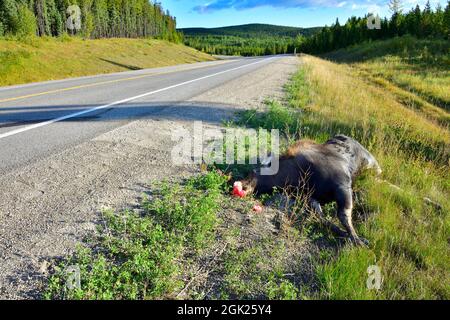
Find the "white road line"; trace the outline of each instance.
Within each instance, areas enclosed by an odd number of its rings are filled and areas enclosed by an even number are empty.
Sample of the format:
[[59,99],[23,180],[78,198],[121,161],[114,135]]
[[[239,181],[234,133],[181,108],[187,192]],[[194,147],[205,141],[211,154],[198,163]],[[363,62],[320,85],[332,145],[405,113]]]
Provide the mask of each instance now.
[[15,130],[0,134],[0,139],[8,137],[25,132],[31,130],[49,125],[72,118],[78,117],[82,115],[96,111],[125,103],[145,97],[169,90],[186,85],[223,74],[234,71],[264,62],[270,60],[274,59],[276,57],[272,57],[257,61],[252,63],[237,67],[206,76],[184,82],[164,88],[149,92],[136,96],[125,99],[108,104],[88,109],[75,113],[64,116],[43,122],[38,123]]

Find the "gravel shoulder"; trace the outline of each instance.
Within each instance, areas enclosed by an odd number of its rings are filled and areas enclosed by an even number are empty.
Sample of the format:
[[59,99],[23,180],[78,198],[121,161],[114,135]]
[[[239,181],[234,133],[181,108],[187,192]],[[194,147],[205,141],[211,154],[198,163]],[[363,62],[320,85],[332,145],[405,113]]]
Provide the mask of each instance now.
[[[286,57],[177,105],[165,107],[152,118],[134,121],[76,146],[0,177],[0,187],[2,191],[0,198],[0,299],[37,299],[42,288],[42,280],[46,277],[48,260],[68,254],[94,229],[103,209],[109,208],[113,209],[130,208],[138,204],[140,197],[153,181],[159,181],[163,179],[177,180],[199,171],[196,166],[174,166],[171,162],[171,151],[176,142],[171,140],[172,130],[182,127],[192,130],[192,119],[202,119],[206,126],[220,128],[222,121],[232,117],[235,110],[261,107],[264,100],[271,97],[282,97],[282,87],[299,66],[300,60],[294,57]],[[197,114],[204,108],[201,118]]]

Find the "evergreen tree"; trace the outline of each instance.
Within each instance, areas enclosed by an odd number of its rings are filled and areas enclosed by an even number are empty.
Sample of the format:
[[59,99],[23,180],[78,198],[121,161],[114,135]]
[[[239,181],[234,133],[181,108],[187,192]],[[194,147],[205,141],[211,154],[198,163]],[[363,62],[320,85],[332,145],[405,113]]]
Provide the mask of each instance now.
[[401,11],[402,6],[400,0],[391,0],[390,7],[393,14],[390,20],[383,19],[381,23],[381,30],[368,30],[367,25],[367,16],[364,19],[352,17],[348,20],[344,26],[340,26],[337,21],[331,28],[325,27],[317,34],[304,40],[301,46],[301,50],[308,53],[320,53],[329,51],[334,49],[346,47],[346,46],[376,39],[383,39],[399,35],[410,34],[419,37],[430,37],[450,39],[450,1],[447,2],[447,6],[444,10],[438,5],[433,12],[430,2],[428,1],[423,11],[417,6],[405,14]]
[[164,11],[160,3],[143,0],[0,0],[0,24],[2,33],[18,34],[18,6],[26,6],[35,17],[37,34],[41,36],[48,35],[57,36],[67,32],[66,22],[68,18],[67,9],[70,5],[77,5],[81,8],[82,29],[79,34],[86,38],[121,37],[156,37],[178,42],[182,39],[176,28],[176,20],[169,13]]
[[389,5],[389,10],[390,10],[392,14],[390,26],[391,35],[393,36],[400,35],[402,30],[400,28],[402,7],[401,0],[390,0]]
[[402,0],[390,0],[389,3],[389,9],[393,16],[394,15],[400,15],[402,11],[403,7],[401,1]]
[[18,12],[17,11],[17,5],[16,1],[12,0],[2,0],[4,1],[0,1],[0,23],[2,23],[4,31],[4,33],[14,33],[18,30],[16,25]]
[[35,16],[31,10],[25,5],[20,5],[18,9],[17,14],[15,25],[16,29],[16,33],[20,38],[24,38],[36,35],[36,20]]
[[450,0],[449,0],[445,9],[443,16],[443,31],[445,36],[449,41],[450,39]]

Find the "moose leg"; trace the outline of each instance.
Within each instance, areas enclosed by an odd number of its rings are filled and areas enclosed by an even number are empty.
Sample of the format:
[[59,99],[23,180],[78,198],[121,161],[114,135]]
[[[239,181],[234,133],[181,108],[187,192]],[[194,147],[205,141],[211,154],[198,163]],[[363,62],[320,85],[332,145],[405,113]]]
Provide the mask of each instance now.
[[343,189],[339,191],[337,199],[338,211],[338,217],[341,223],[344,227],[353,243],[360,246],[364,246],[368,244],[368,241],[358,236],[353,226],[352,219],[353,201],[351,188],[346,188],[348,189]]
[[319,216],[320,221],[335,234],[339,237],[343,237],[347,238],[348,234],[336,225],[333,223],[327,220],[323,212],[320,203],[316,200],[311,198],[310,202],[310,206]]

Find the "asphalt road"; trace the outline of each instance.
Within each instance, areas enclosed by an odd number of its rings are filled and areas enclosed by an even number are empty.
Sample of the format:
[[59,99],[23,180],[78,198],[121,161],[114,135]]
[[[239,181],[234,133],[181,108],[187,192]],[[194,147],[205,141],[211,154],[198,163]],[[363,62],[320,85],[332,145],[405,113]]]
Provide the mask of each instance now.
[[68,147],[78,144],[133,120],[155,114],[175,103],[185,101],[204,92],[258,69],[281,58],[282,57],[266,57],[264,58],[248,58],[209,62],[88,77],[0,88],[0,175],[6,173]]

